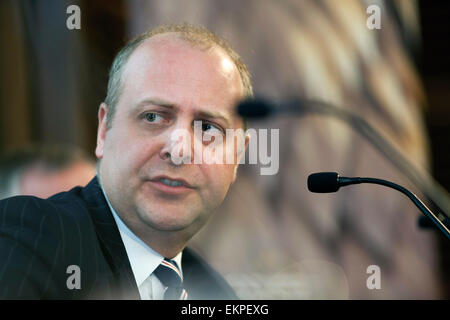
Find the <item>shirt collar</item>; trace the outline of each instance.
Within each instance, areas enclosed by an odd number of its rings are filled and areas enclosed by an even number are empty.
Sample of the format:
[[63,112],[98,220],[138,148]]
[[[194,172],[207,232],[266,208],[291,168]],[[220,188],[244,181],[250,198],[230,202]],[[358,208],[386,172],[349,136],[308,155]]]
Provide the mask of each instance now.
[[[154,271],[164,259],[162,255],[152,249],[132,232],[120,218],[112,206],[101,183],[99,183],[106,200],[111,211],[118,228],[127,253],[130,263],[137,285],[140,286]],[[182,251],[171,260],[176,262],[180,271],[183,276],[181,263]]]

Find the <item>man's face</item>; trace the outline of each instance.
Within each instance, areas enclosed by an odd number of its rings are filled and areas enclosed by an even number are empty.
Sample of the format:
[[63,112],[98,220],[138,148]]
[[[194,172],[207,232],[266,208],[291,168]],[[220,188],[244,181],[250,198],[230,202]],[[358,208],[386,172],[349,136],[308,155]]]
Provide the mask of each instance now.
[[[127,62],[122,78],[123,90],[119,99],[110,130],[106,128],[106,106],[102,104],[99,111],[99,126],[96,156],[101,159],[100,174],[103,186],[112,205],[128,226],[143,233],[149,226],[152,230],[165,231],[187,230],[192,235],[206,222],[208,216],[223,200],[231,184],[235,179],[237,164],[192,164],[174,164],[168,154],[172,153],[175,145],[180,148],[179,140],[174,139],[174,131],[180,129],[189,133],[192,150],[195,138],[205,148],[207,144],[193,134],[194,121],[203,121],[203,128],[206,133],[217,134],[222,130],[242,128],[242,121],[234,114],[234,106],[243,94],[243,86],[237,69],[225,53],[217,48],[205,51],[200,50],[170,34],[163,34],[148,39],[136,49]],[[180,187],[165,179],[183,181]],[[188,144],[182,144],[180,152],[187,152]]]

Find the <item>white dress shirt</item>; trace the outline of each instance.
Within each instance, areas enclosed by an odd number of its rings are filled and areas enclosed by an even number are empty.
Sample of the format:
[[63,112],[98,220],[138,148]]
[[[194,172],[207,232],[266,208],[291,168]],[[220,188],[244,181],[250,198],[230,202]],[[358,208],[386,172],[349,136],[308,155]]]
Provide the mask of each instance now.
[[[113,214],[114,219],[117,225],[128,256],[131,267],[139,290],[140,296],[142,300],[162,300],[166,289],[158,278],[153,273],[162,261],[164,257],[152,249],[134,234],[125,224],[120,218],[111,205],[102,186],[101,186],[103,193],[110,208]],[[181,262],[182,252],[181,252],[172,259],[176,262],[180,270],[181,275],[183,275],[182,271]]]

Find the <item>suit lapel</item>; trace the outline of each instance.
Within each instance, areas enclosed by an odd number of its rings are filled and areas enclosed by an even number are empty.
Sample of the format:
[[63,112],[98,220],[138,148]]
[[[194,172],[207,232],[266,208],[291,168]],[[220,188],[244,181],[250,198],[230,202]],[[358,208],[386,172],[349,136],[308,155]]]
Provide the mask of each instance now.
[[86,202],[93,221],[94,223],[98,239],[103,251],[103,253],[111,268],[115,282],[113,297],[119,299],[140,299],[139,293],[127,254],[118,229],[114,219],[98,182],[97,176],[82,190],[82,196]]

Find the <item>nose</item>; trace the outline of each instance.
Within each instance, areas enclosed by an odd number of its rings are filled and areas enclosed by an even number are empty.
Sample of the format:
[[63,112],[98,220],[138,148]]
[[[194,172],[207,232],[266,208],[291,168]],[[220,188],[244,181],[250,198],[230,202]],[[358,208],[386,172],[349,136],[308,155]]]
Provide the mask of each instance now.
[[165,137],[165,142],[159,153],[161,159],[170,161],[174,165],[178,166],[184,164],[189,164],[193,163],[193,134],[191,128],[186,126],[178,126],[170,130]]

